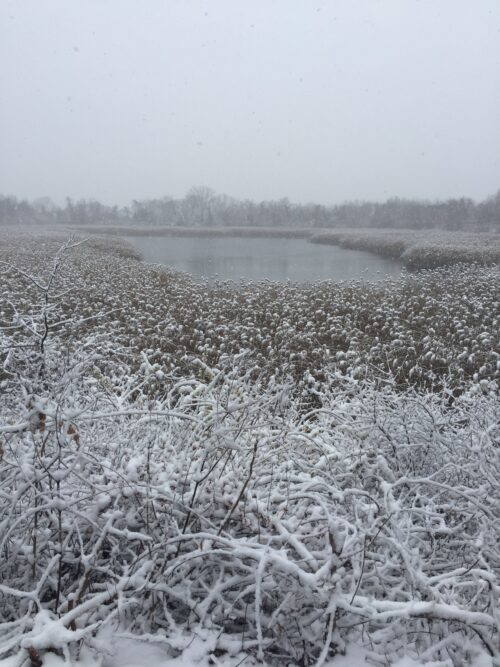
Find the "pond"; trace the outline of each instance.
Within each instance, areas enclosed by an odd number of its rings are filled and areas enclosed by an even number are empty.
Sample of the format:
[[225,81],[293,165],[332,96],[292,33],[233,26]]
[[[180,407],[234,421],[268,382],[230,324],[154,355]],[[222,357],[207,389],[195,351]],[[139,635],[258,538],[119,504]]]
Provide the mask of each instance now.
[[260,280],[310,282],[317,280],[331,280],[335,281],[361,279],[368,280],[378,280],[388,276],[400,276],[402,266],[399,261],[381,257],[367,252],[343,249],[335,246],[309,243],[306,239],[272,238],[208,237],[148,237],[126,236],[126,240],[141,253],[144,261],[162,264],[188,273],[196,277],[238,281],[242,279],[254,281]]

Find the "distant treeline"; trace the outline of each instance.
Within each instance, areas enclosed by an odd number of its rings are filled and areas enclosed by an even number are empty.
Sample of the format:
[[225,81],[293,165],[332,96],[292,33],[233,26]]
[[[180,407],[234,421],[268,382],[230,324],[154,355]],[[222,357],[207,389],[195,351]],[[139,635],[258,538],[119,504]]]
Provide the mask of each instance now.
[[500,232],[500,191],[480,203],[467,198],[438,201],[422,201],[393,198],[381,203],[358,201],[329,206],[314,204],[295,204],[286,199],[258,202],[236,199],[217,193],[206,187],[193,187],[183,199],[175,199],[167,196],[159,199],[135,200],[127,207],[108,206],[94,200],[66,201],[65,206],[56,206],[48,197],[29,202],[10,196],[0,196],[0,225],[59,224],[72,225],[126,224],[155,226],[204,227],[245,226],[320,228],[357,228],[438,229]]

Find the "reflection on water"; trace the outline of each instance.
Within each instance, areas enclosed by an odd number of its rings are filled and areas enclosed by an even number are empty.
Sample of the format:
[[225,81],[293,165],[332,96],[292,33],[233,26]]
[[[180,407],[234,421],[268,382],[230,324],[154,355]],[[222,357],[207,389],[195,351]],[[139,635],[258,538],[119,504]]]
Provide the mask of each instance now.
[[380,257],[366,252],[342,249],[335,246],[312,244],[302,239],[259,238],[125,237],[141,253],[146,262],[160,263],[191,274],[198,277],[202,276],[224,280],[259,280],[311,282],[317,280],[350,280],[362,278],[368,280],[380,279],[388,275],[397,276],[401,271],[401,265],[398,261]]

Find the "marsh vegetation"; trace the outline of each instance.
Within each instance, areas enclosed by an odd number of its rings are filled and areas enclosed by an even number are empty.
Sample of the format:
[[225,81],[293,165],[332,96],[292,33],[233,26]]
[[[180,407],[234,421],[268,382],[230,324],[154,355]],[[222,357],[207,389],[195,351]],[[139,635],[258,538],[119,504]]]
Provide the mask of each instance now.
[[156,637],[171,658],[188,648],[195,634],[213,660],[324,665],[352,643],[362,643],[374,664],[386,665],[407,653],[437,662],[451,656],[456,664],[498,659],[499,526],[499,268],[467,265],[431,271],[375,283],[199,283],[180,273],[139,262],[122,243],[96,239],[60,250],[59,236],[6,239],[1,251],[0,353],[2,361],[0,423],[0,544],[0,655],[15,654],[36,664],[51,650],[72,661],[99,649],[99,637],[118,627],[124,638]]

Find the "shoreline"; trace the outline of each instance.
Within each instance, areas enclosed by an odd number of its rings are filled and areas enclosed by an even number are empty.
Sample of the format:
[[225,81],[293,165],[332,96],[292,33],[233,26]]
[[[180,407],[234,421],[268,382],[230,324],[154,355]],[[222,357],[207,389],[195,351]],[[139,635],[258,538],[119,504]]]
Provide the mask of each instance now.
[[205,229],[192,227],[182,228],[171,227],[146,229],[142,228],[106,227],[98,229],[88,226],[75,228],[75,230],[120,237],[145,237],[252,238],[288,238],[303,239],[310,243],[336,246],[348,250],[359,250],[400,261],[404,268],[411,270],[431,269],[459,264],[476,264],[482,266],[500,264],[500,235],[488,232],[456,232],[436,230],[361,229],[353,230],[302,229],[261,227],[257,228],[241,227],[234,227]]
[[[204,239],[211,238],[239,238],[302,239],[309,243],[337,246],[347,250],[359,250],[400,261],[404,268],[411,270],[431,269],[461,264],[488,266],[500,264],[500,234],[489,232],[457,232],[437,230],[407,230],[382,228],[376,229],[348,229],[256,227],[218,227],[210,228],[188,227],[133,227],[110,225],[96,226],[90,225],[42,228],[34,227],[19,228],[12,226],[2,228],[5,232],[18,234],[26,232],[87,234],[110,239],[122,239],[126,243],[126,237],[179,237]],[[130,253],[139,259],[137,252],[130,247]]]

